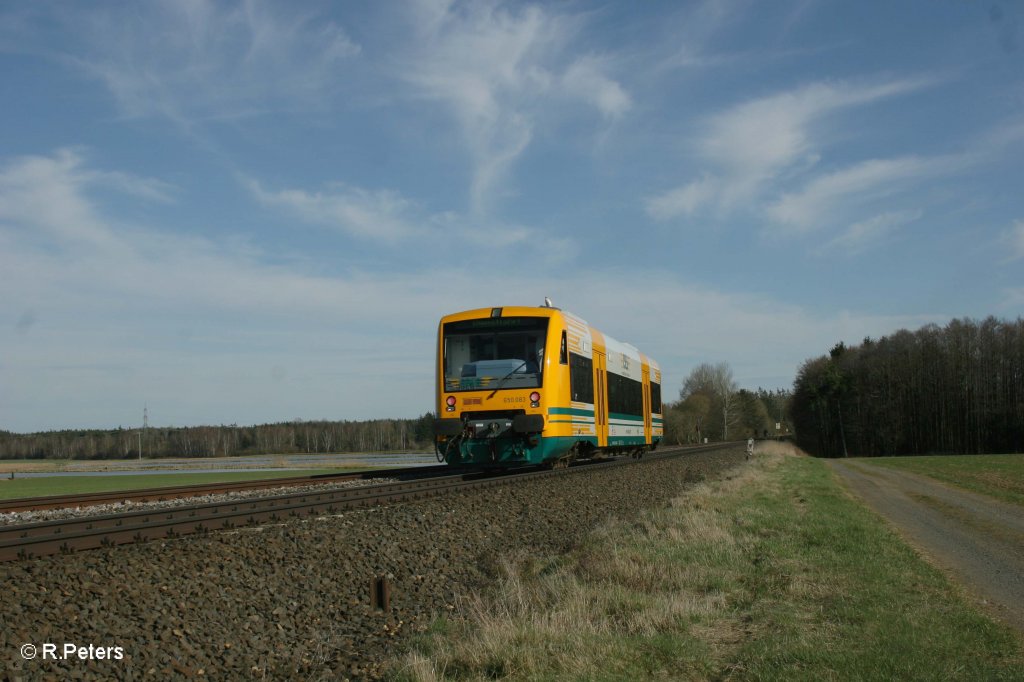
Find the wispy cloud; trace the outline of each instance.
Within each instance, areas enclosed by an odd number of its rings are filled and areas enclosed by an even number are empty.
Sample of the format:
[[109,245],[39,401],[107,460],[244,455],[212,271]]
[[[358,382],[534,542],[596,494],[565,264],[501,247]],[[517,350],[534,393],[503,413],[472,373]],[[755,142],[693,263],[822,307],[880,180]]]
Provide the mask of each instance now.
[[658,220],[668,220],[681,215],[691,215],[700,207],[714,199],[718,194],[721,188],[721,181],[715,177],[706,175],[699,179],[660,195],[648,198],[645,202],[645,207],[649,215]]
[[[666,29],[671,39],[665,42],[672,46],[665,56],[655,60],[655,69],[659,74],[679,70],[698,70],[731,62],[736,59],[736,55],[723,55],[710,52],[708,47],[723,30],[737,23],[737,18],[745,15],[749,0],[703,0],[683,7],[667,24]],[[663,50],[659,44],[656,49]]]
[[565,92],[593,104],[606,118],[616,119],[626,114],[632,106],[632,99],[620,84],[607,76],[604,61],[594,56],[584,56],[572,63],[562,76],[562,86]]
[[546,234],[531,226],[494,219],[479,220],[453,211],[430,214],[415,202],[392,190],[371,190],[334,182],[318,190],[295,188],[268,191],[258,180],[242,177],[240,181],[262,205],[275,208],[307,224],[329,228],[359,239],[379,242],[403,250],[413,245],[422,253],[443,251],[442,242],[450,248],[487,246],[487,254],[509,256],[518,252],[528,253],[531,259],[550,264],[563,264],[573,259],[578,249],[574,239]]
[[1018,260],[1024,258],[1024,220],[1017,220],[1012,227],[1003,234],[1003,240],[1006,245],[1011,260]]
[[58,14],[40,12],[41,18],[34,22],[31,8],[17,16],[22,25],[42,24],[55,20],[71,28],[76,41],[64,45],[28,43],[28,36],[45,34],[42,30],[24,33],[25,38],[7,37],[15,50],[43,53],[75,66],[105,85],[116,101],[121,114],[128,117],[159,116],[185,125],[200,119],[232,118],[276,110],[316,107],[336,86],[339,69],[359,53],[361,48],[335,23],[304,8],[297,11],[288,6],[252,1],[228,3],[168,0],[144,3],[125,13],[117,7],[64,5]]
[[713,117],[702,126],[697,151],[708,167],[699,178],[647,199],[645,203],[649,214],[661,221],[689,214],[709,204],[728,211],[738,206],[749,206],[769,183],[792,171],[813,167],[818,161],[827,136],[827,126],[818,125],[829,115],[887,98],[909,93],[927,86],[929,79],[896,80],[870,84],[838,83],[816,83],[792,90],[745,102]]
[[[115,191],[134,196],[142,199],[164,203],[172,203],[175,199],[175,189],[170,183],[154,178],[143,178],[130,174],[118,171],[89,171],[82,174],[82,178],[97,185],[104,186]],[[81,159],[79,157],[76,162],[80,163]]]
[[[136,224],[120,229],[101,199],[97,178],[133,178],[115,171],[91,169],[79,153],[63,151],[50,156],[19,157],[0,168],[0,311],[15,327],[5,337],[5,384],[18,399],[5,407],[9,427],[24,429],[53,426],[40,420],[44,405],[68,412],[61,425],[112,425],[135,416],[140,403],[147,399],[162,423],[197,423],[213,419],[249,423],[303,416],[377,417],[381,404],[391,404],[399,415],[412,416],[430,408],[432,336],[439,316],[452,310],[489,306],[510,296],[527,303],[552,296],[558,304],[588,318],[606,333],[638,346],[661,362],[670,397],[690,367],[709,358],[732,361],[739,378],[785,385],[807,353],[835,342],[886,333],[902,325],[919,324],[920,319],[844,312],[823,317],[767,297],[728,293],[680,281],[676,275],[654,268],[638,280],[631,270],[517,269],[498,267],[497,250],[535,241],[553,258],[572,258],[573,243],[526,226],[506,225],[475,233],[469,221],[454,215],[434,215],[432,229],[455,233],[463,250],[484,255],[455,270],[431,258],[419,269],[397,272],[352,271],[342,275],[311,274],[306,266],[212,238],[188,237]],[[417,212],[415,205],[393,195],[338,187],[318,198],[307,192],[269,192],[254,185],[286,210],[309,211],[310,220],[335,219],[337,201],[350,199],[406,221]],[[659,305],[673,312],[652,329],[648,311],[635,304],[652,290],[659,291]],[[71,381],[78,390],[57,397],[39,387]],[[338,381],[354,382],[359,391],[337,391]],[[396,404],[391,393],[400,382],[407,394]],[[505,247],[496,246],[495,234],[507,240]],[[371,366],[374,381],[361,380]],[[708,321],[696,331],[692,319]],[[747,358],[774,358],[768,364]]]
[[[678,281],[675,275],[654,269],[638,280],[630,270],[512,272],[485,258],[478,266],[455,269],[429,263],[415,272],[351,272],[341,276],[314,275],[300,264],[273,264],[262,253],[199,237],[186,238],[136,224],[125,230],[104,228],[112,223],[82,160],[64,153],[16,160],[0,172],[0,310],[15,328],[5,336],[5,384],[18,399],[5,406],[6,426],[20,430],[53,426],[40,419],[44,406],[67,411],[61,425],[111,425],[132,419],[145,399],[162,423],[199,423],[213,419],[249,423],[303,416],[379,417],[380,404],[389,404],[403,417],[430,409],[432,347],[438,316],[454,310],[493,305],[515,291],[517,300],[528,303],[551,295],[559,305],[591,319],[602,331],[637,345],[662,363],[669,397],[692,365],[710,358],[733,361],[741,381],[752,376],[783,386],[811,347],[826,348],[837,339],[887,333],[908,319],[845,312],[823,318],[766,297],[727,293]],[[674,312],[653,329],[648,312],[635,303],[653,289],[659,291],[659,304]],[[77,390],[56,396],[39,387],[72,381]],[[756,338],[757,356],[775,358],[769,367],[749,362],[751,338]],[[85,243],[65,238],[67,233],[91,235],[97,229],[106,239]],[[533,229],[512,227],[509,238],[536,238]],[[65,207],[49,214],[36,212],[46,202]],[[338,391],[338,382],[354,382],[359,391]],[[394,402],[394,385],[406,387],[401,401]],[[709,321],[696,331],[692,319]],[[372,370],[373,381],[361,381]]]
[[86,199],[84,192],[89,188],[99,186],[149,200],[165,203],[171,200],[173,189],[168,183],[155,179],[140,177],[121,172],[104,171],[86,168],[81,150],[61,149],[52,156],[30,156],[13,159],[0,168],[0,223],[27,230],[37,239],[43,235],[68,241],[79,248],[84,244],[113,248],[119,245],[112,224],[98,216],[92,203]]
[[624,88],[608,74],[608,60],[588,54],[566,56],[567,50],[580,25],[580,19],[535,5],[505,5],[493,1],[462,3],[423,0],[415,3],[414,41],[400,63],[400,75],[420,96],[444,103],[457,118],[474,166],[470,192],[471,209],[476,216],[486,213],[512,167],[530,144],[546,109],[568,98],[586,102],[599,110],[606,119],[616,119],[628,111],[633,102]]
[[256,180],[244,179],[244,183],[260,203],[288,211],[308,222],[339,230],[357,237],[391,241],[414,234],[418,230],[410,219],[411,203],[397,192],[390,190],[371,191],[338,183],[329,186],[322,190],[313,192],[301,189],[267,190]]
[[919,209],[890,211],[850,225],[845,231],[822,248],[820,252],[839,251],[849,255],[855,255],[861,253],[870,247],[880,242],[897,229],[902,226],[920,219],[924,212]]
[[865,161],[845,169],[820,176],[811,181],[799,191],[785,194],[768,206],[766,212],[771,219],[788,230],[804,232],[835,223],[836,207],[846,202],[856,202],[862,204],[890,195],[905,188],[907,183],[913,183],[947,170],[956,163],[950,159],[929,159],[914,157],[905,157],[896,159],[880,159]]

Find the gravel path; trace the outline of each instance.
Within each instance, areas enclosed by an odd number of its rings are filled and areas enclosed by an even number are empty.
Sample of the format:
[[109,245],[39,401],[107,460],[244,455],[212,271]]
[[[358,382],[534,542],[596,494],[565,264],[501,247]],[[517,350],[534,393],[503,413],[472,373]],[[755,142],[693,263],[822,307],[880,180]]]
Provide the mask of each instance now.
[[980,598],[987,610],[1024,633],[1024,509],[989,497],[949,486],[930,478],[864,462],[830,461],[833,469],[853,492],[887,520],[911,543]]
[[[574,547],[593,526],[610,516],[629,516],[643,507],[664,505],[694,481],[718,476],[744,459],[743,447],[633,466],[598,469],[432,499],[267,526],[0,565],[0,679],[299,679],[303,680],[372,679],[404,648],[404,638],[427,627],[437,615],[453,608],[458,597],[485,588],[493,580],[498,557],[512,552],[559,553]],[[47,643],[63,653],[65,645],[121,648],[120,660],[42,659]],[[378,575],[388,575],[392,591],[390,611],[370,608],[370,583]],[[36,647],[36,658],[27,661],[21,656],[25,643]]]

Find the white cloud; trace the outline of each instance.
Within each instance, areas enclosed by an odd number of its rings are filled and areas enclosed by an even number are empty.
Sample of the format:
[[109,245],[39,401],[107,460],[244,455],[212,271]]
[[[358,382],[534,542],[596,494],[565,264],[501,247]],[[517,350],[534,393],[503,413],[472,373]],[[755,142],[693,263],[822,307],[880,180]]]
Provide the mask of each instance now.
[[717,196],[721,190],[721,180],[712,176],[706,175],[700,179],[655,197],[648,198],[645,202],[645,207],[648,214],[657,220],[667,220],[682,215],[692,215],[697,209]]
[[417,230],[408,217],[412,205],[398,193],[390,190],[372,191],[337,183],[322,191],[311,192],[300,189],[290,189],[271,191],[265,189],[256,181],[248,179],[245,183],[259,201],[265,205],[279,207],[296,214],[305,221],[330,227],[358,237],[391,241],[414,234]]
[[336,88],[339,69],[360,53],[360,47],[336,24],[301,8],[258,2],[228,3],[166,0],[137,6],[125,13],[121,8],[65,5],[58,14],[47,13],[39,24],[56,20],[64,23],[78,40],[61,46],[49,44],[39,48],[23,43],[16,50],[40,50],[77,67],[103,83],[113,95],[123,115],[130,117],[162,116],[184,125],[200,119],[247,116],[270,110],[315,107]]
[[84,196],[85,189],[99,185],[145,199],[166,202],[170,200],[171,185],[158,180],[138,177],[123,173],[91,170],[83,167],[83,156],[78,150],[64,149],[57,151],[53,157],[29,156],[13,160],[0,169],[0,223],[15,226],[31,231],[36,239],[44,232],[51,238],[67,240],[80,246],[86,244],[98,247],[117,248],[119,243],[110,222],[99,217],[91,203]]
[[[136,419],[140,403],[148,401],[157,423],[255,422],[302,417],[358,418],[380,416],[383,405],[395,415],[414,416],[431,408],[434,337],[438,317],[453,310],[516,303],[539,303],[546,294],[614,337],[633,343],[662,363],[670,397],[687,371],[700,360],[730,360],[741,382],[747,376],[786,385],[799,362],[841,339],[851,340],[887,332],[916,318],[875,317],[844,313],[822,318],[763,296],[725,293],[680,282],[674,274],[655,270],[638,279],[632,271],[517,270],[496,259],[479,259],[480,267],[452,269],[445,262],[402,273],[352,272],[343,276],[311,275],[304,263],[271,264],[263,253],[200,237],[188,238],[139,226],[118,230],[90,192],[94,186],[82,161],[64,151],[49,159],[34,157],[6,165],[0,177],[0,317],[15,326],[0,330],[4,343],[5,425],[14,429],[115,425]],[[509,240],[537,240],[544,249],[572,251],[572,244],[526,227],[506,226]],[[658,290],[657,306],[636,305]],[[47,203],[64,207],[52,212],[36,212]],[[49,423],[45,415],[58,415],[59,423]],[[469,229],[456,219],[454,229]]]
[[605,75],[602,62],[595,57],[583,57],[575,62],[567,69],[562,78],[562,86],[566,92],[590,102],[599,109],[604,116],[615,119],[624,115],[632,106],[632,100],[620,84]]
[[420,96],[441,102],[451,109],[459,123],[475,167],[470,190],[471,209],[476,216],[485,215],[513,165],[532,142],[535,129],[547,110],[567,97],[589,103],[609,119],[619,118],[631,107],[631,100],[624,88],[607,74],[609,60],[586,56],[568,60],[563,56],[578,28],[579,20],[535,5],[522,6],[488,2],[455,3],[426,0],[415,3],[415,40],[400,62],[400,77],[411,85]]
[[571,260],[577,250],[575,240],[550,236],[530,226],[496,220],[471,219],[454,211],[428,215],[415,203],[394,190],[371,190],[335,183],[316,191],[295,188],[273,191],[267,190],[257,180],[242,178],[242,182],[262,204],[280,209],[306,223],[328,227],[361,239],[374,240],[407,248],[412,244],[421,249],[438,249],[441,242],[451,245],[486,246],[488,255],[507,255],[515,249],[523,249],[550,264],[560,264]]
[[916,182],[949,166],[948,161],[910,157],[894,159],[877,159],[862,162],[845,169],[817,177],[799,191],[785,194],[766,208],[767,215],[778,224],[795,231],[809,231],[834,222],[837,205],[845,201],[861,203],[897,192],[911,182]]
[[671,36],[669,43],[672,49],[668,56],[658,59],[654,68],[661,73],[682,69],[702,69],[734,61],[736,56],[709,54],[707,45],[713,45],[717,36],[734,24],[747,13],[749,3],[745,0],[702,0],[701,2],[680,4],[680,11],[665,24],[667,35]]
[[1024,258],[1024,220],[1019,220],[1014,223],[1013,227],[1004,234],[1004,239],[1009,249],[1011,259],[1016,260]]
[[461,126],[476,167],[472,183],[471,200],[475,211],[481,213],[509,167],[529,144],[533,134],[533,118],[528,113],[528,102],[549,88],[553,78],[542,59],[565,42],[565,28],[556,18],[547,16],[539,7],[527,7],[516,13],[487,2],[456,5],[452,3],[420,2],[415,7],[419,12],[416,43],[405,61],[403,77],[424,96],[441,101],[451,107]]
[[707,182],[709,172],[704,171],[704,178],[647,199],[648,212],[659,221],[690,214],[704,205],[716,205],[720,208],[731,209],[754,202],[767,184],[778,179],[786,171],[816,164],[824,142],[818,124],[828,115],[920,89],[929,83],[924,80],[899,80],[877,84],[819,83],[745,102],[711,118],[703,127],[697,149],[704,161],[715,169],[720,180],[713,184]]
[[[551,295],[557,305],[581,315],[597,328],[619,340],[631,343],[659,361],[666,379],[665,399],[673,399],[688,371],[704,361],[730,361],[742,386],[757,388],[757,382],[771,382],[771,387],[789,387],[801,362],[824,353],[839,340],[854,344],[868,335],[876,337],[904,328],[914,329],[928,323],[949,320],[945,315],[875,315],[846,310],[817,315],[795,305],[753,293],[732,293],[682,282],[674,275],[661,271],[650,271],[642,283],[633,281],[628,271],[609,271],[600,276],[585,274],[573,277],[560,286],[554,281],[537,283]],[[656,307],[637,305],[645,290],[659,291]]]
[[824,247],[823,251],[836,250],[852,255],[860,253],[879,241],[899,227],[919,219],[924,214],[919,208],[910,210],[890,211],[850,225],[845,232],[830,242]]
[[174,187],[168,183],[161,180],[150,178],[142,178],[121,172],[115,171],[91,171],[85,176],[87,180],[125,194],[133,195],[139,198],[164,203],[169,203],[173,201]]
[[738,173],[769,176],[809,154],[814,142],[810,125],[830,113],[870,103],[885,98],[904,94],[923,87],[925,81],[894,81],[886,83],[865,85],[819,83],[744,103],[714,118],[710,123],[710,135],[701,146],[706,158]]

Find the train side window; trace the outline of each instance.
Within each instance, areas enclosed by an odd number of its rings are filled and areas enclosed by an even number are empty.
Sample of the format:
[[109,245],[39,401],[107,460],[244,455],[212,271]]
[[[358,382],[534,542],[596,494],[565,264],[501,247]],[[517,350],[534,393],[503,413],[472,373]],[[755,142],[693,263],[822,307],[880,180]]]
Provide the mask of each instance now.
[[652,413],[660,414],[662,409],[661,396],[661,385],[653,381],[650,383],[651,393]]
[[573,353],[569,353],[569,360],[571,401],[592,404],[594,403],[593,360]]
[[565,329],[561,333],[560,358],[560,364],[564,365],[568,364],[567,337],[567,333]]
[[642,382],[620,375],[608,372],[608,399],[609,411],[624,415],[639,416],[643,414],[643,387]]

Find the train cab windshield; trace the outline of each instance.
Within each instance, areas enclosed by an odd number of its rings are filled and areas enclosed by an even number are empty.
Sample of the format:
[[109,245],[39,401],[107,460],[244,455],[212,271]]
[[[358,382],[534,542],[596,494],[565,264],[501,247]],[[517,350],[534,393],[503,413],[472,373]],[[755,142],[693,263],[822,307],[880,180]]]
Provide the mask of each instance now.
[[541,387],[544,355],[549,317],[492,317],[446,323],[443,328],[444,385],[446,391],[517,389]]

